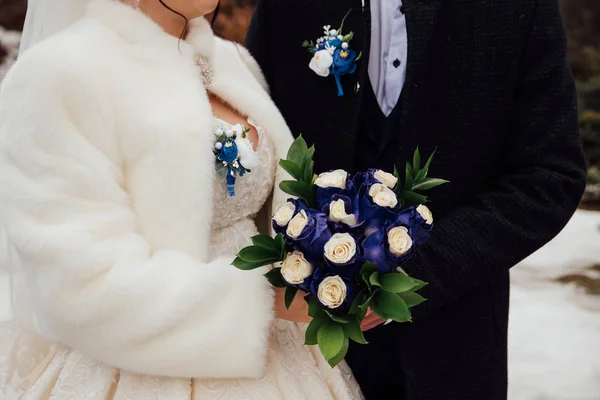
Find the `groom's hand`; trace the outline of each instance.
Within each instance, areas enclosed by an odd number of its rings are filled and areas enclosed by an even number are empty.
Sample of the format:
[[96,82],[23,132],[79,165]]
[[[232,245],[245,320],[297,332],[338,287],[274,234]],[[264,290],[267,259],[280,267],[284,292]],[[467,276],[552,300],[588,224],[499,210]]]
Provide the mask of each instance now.
[[384,323],[386,321],[384,321],[378,316],[369,309],[369,310],[366,316],[362,321],[361,323],[361,327],[363,331],[367,331],[372,329]]

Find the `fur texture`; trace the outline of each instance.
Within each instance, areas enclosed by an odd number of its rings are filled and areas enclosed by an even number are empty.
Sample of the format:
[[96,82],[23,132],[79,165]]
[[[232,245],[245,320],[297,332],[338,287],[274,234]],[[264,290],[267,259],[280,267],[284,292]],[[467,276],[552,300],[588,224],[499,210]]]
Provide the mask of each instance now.
[[179,43],[144,16],[117,2],[96,0],[83,20],[26,52],[5,79],[0,98],[0,206],[2,221],[21,260],[18,268],[26,276],[35,310],[37,332],[43,337],[120,368],[147,374],[183,377],[260,377],[265,363],[269,325],[272,318],[272,294],[267,281],[258,273],[241,272],[229,264],[234,256],[208,260],[212,218],[213,144],[211,108],[193,56],[199,53],[209,58],[214,70],[213,92],[234,108],[260,122],[272,136],[282,156],[293,140],[286,124],[263,87],[260,70],[245,50],[238,52],[232,44],[214,38],[205,20],[195,21],[189,42]]

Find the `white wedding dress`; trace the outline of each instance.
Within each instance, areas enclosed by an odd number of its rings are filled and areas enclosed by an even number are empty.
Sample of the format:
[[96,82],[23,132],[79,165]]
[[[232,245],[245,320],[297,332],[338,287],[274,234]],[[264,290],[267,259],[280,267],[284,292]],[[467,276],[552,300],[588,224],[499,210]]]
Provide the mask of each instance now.
[[[42,341],[33,335],[21,337],[20,353],[8,355],[8,331],[0,331],[0,382],[5,378],[12,358],[12,365],[27,367],[27,371],[35,371],[24,378],[17,389],[0,390],[0,398],[7,400],[17,399],[50,400],[224,400],[355,400],[364,398],[348,367],[344,362],[334,369],[329,366],[316,348],[304,346],[304,327],[288,321],[276,320],[271,328],[268,355],[268,365],[266,375],[260,380],[179,379],[141,375],[114,368],[89,358],[75,350],[55,347]],[[259,135],[257,151],[261,166],[237,180],[235,185],[236,197],[228,197],[224,180],[216,178],[213,197],[214,211],[213,232],[211,241],[212,257],[236,253],[243,247],[251,244],[250,238],[258,232],[253,219],[267,200],[273,186],[277,161],[268,135],[253,120],[247,122],[255,127]],[[223,128],[226,123],[215,118],[215,126]]]

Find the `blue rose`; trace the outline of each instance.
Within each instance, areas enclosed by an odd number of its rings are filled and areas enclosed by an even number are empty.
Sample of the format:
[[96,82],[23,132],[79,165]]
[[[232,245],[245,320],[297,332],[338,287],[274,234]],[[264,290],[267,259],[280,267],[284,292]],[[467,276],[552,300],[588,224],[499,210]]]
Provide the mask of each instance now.
[[356,51],[348,49],[337,48],[333,55],[333,63],[331,69],[332,74],[340,76],[353,73],[356,71],[357,66],[355,61],[357,56]]
[[423,245],[429,237],[429,233],[424,225],[417,220],[415,208],[412,207],[399,213],[392,219],[386,221],[366,237],[362,244],[364,259],[374,263],[382,273],[395,272],[396,268],[411,257],[417,249]]
[[326,215],[316,210],[307,207],[305,202],[301,200],[297,200],[297,208],[294,216],[289,222],[284,232],[285,238],[289,245],[302,252],[308,258],[313,260],[322,259],[323,248],[332,235],[328,223]]
[[[364,183],[358,192],[355,202],[357,206],[354,211],[358,219],[358,223],[363,225],[367,235],[373,230],[383,225],[386,220],[394,219],[398,211],[398,205],[395,193],[381,184],[368,185]],[[384,191],[383,195],[377,191]],[[379,198],[384,195],[383,200]]]
[[237,159],[238,155],[238,150],[237,145],[234,140],[228,139],[224,141],[222,146],[217,155],[218,159],[228,163],[232,162]]
[[346,171],[340,169],[336,170],[332,170],[319,174],[315,182],[316,192],[316,201],[318,209],[322,210],[324,206],[331,202],[332,196],[336,194],[345,195],[349,197],[353,197],[354,187],[354,183]]

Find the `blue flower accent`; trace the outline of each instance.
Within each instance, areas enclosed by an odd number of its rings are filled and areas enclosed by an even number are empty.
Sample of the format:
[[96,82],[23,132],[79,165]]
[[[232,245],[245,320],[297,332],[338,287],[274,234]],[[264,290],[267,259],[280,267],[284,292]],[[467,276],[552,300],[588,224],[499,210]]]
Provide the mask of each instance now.
[[[237,176],[242,176],[251,170],[244,167],[241,163],[238,145],[236,142],[237,134],[229,135],[229,136],[220,128],[215,131],[216,139],[215,145],[213,151],[215,155],[218,171],[223,173],[223,177],[227,184],[227,193],[228,197],[235,197],[235,192],[234,188]],[[248,131],[245,129],[242,134],[244,134]]]
[[219,152],[217,156],[219,160],[230,163],[236,160],[238,156],[238,152],[237,145],[234,140],[228,139],[223,142],[223,145]]
[[341,76],[354,73],[357,67],[356,63],[356,59],[357,55],[355,51],[348,49],[343,49],[337,48],[333,55],[333,63],[331,67],[331,73],[335,79],[338,92],[338,96],[343,96],[344,94],[341,82]]

